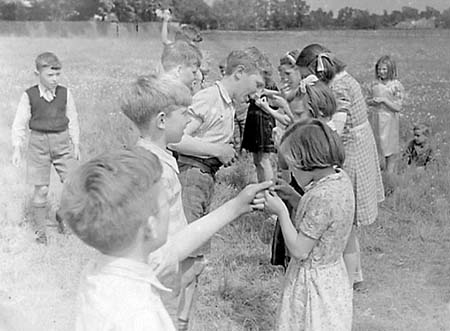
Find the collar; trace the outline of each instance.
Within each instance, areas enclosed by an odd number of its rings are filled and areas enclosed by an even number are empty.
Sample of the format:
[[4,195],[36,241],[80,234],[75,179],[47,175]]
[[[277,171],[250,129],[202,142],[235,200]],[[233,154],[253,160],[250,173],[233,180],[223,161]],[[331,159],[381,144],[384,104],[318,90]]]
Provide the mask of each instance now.
[[170,292],[171,290],[161,284],[161,283],[156,276],[155,272],[148,264],[124,258],[119,258],[106,255],[100,255],[93,263],[92,267],[94,272],[100,272],[105,274],[112,275],[134,280],[140,282],[148,283],[150,285],[160,290]]
[[340,179],[343,175],[343,173],[341,169],[339,168],[335,168],[335,173],[328,175],[315,182],[312,182],[305,187],[305,193],[310,190],[316,187],[325,182],[329,182],[328,181]]
[[233,104],[232,103],[232,100],[228,92],[225,88],[221,82],[222,81],[216,81],[215,84],[218,88],[220,94],[223,100],[229,105]]
[[45,97],[49,95],[50,94],[53,98],[56,97],[56,88],[52,90],[48,89],[39,83],[38,86],[40,97]]
[[165,163],[169,166],[178,174],[179,174],[179,169],[176,160],[168,149],[163,149],[151,141],[150,139],[146,138],[140,138],[137,142],[137,146],[139,146],[155,154],[160,160],[160,161]]
[[346,70],[344,70],[340,72],[335,75],[334,79],[339,79],[346,75],[347,75],[347,74]]

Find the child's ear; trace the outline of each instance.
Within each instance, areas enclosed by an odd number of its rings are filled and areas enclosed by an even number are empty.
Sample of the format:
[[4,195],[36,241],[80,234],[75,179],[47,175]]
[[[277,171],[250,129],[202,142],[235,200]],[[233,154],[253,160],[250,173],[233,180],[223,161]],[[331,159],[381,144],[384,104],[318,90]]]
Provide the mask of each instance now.
[[234,71],[234,72],[233,76],[238,80],[240,80],[241,79],[243,74],[244,74],[245,68],[243,65],[238,65]]
[[157,235],[157,226],[158,220],[153,216],[149,216],[147,222],[142,225],[142,231],[144,240],[148,242],[152,242],[156,239]]
[[166,119],[167,121],[167,115],[163,112],[159,112],[156,116],[156,126],[160,129],[165,129]]
[[39,76],[40,72],[36,69],[34,69],[34,74],[37,76]]

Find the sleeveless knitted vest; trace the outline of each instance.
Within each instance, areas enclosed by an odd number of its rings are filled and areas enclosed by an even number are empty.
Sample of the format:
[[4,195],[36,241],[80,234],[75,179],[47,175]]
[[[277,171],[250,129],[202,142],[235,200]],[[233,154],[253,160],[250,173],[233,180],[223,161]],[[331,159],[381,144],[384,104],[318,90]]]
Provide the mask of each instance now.
[[45,99],[40,97],[38,85],[36,85],[26,90],[30,101],[31,109],[31,117],[29,123],[29,129],[42,132],[60,132],[65,131],[68,127],[69,120],[66,115],[67,89],[62,86],[57,86],[55,93],[56,97],[50,102],[46,101]]

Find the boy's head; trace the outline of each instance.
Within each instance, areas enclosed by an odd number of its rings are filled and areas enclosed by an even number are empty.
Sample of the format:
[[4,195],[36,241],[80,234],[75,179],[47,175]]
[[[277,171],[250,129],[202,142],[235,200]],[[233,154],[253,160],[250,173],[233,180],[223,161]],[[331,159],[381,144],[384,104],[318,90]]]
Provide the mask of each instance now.
[[197,77],[201,65],[202,55],[199,49],[193,45],[183,40],[177,40],[174,42],[165,46],[161,58],[161,62],[165,73],[179,80],[189,88],[191,88],[193,82]]
[[55,54],[50,52],[45,52],[40,54],[39,54],[35,60],[36,67],[35,72],[39,78],[41,85],[50,90],[54,90],[58,84],[61,70],[62,66],[61,63]]
[[414,137],[414,143],[417,145],[424,145],[428,140],[430,136],[430,128],[426,125],[422,123],[418,124],[416,124],[413,129]]
[[167,76],[148,75],[146,76],[141,76],[127,88],[121,97],[121,110],[138,128],[143,136],[150,136],[154,135],[158,132],[165,135],[166,143],[176,143],[181,140],[184,130],[189,120],[187,108],[191,103],[192,99],[190,91],[187,87],[180,82]]
[[160,162],[156,156],[142,149],[122,150],[105,153],[88,161],[75,170],[64,184],[61,200],[60,214],[79,238],[87,244],[108,255],[117,255],[137,245],[143,244],[148,252],[157,248],[165,242],[167,235],[167,220],[161,217],[161,200],[157,200],[161,193],[159,185],[162,169]]
[[254,94],[264,88],[269,63],[262,53],[255,47],[250,47],[243,50],[237,50],[233,51],[228,55],[226,65],[225,77],[232,77],[235,85],[235,90],[239,92],[235,99],[241,100],[245,96]]
[[196,26],[189,24],[181,24],[180,29],[176,31],[175,36],[175,40],[182,40],[191,43],[200,43],[203,39],[201,35],[200,31]]

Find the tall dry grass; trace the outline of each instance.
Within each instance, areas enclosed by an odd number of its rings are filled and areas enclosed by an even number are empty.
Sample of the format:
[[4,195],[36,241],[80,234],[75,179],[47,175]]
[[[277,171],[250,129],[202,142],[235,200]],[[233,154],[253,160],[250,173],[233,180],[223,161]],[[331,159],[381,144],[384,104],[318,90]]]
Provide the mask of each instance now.
[[[411,127],[417,120],[431,124],[436,152],[436,162],[425,171],[406,169],[390,181],[395,190],[380,207],[380,216],[375,224],[361,230],[363,261],[369,293],[355,295],[355,330],[450,330],[447,303],[450,299],[450,233],[448,200],[450,183],[448,158],[449,150],[450,46],[442,37],[399,36],[379,33],[349,35],[328,33],[267,32],[263,33],[207,33],[203,47],[212,66],[212,76],[216,75],[215,66],[229,50],[253,44],[268,53],[275,66],[279,56],[287,50],[314,42],[325,43],[349,64],[349,72],[366,85],[372,80],[374,63],[381,54],[391,54],[398,62],[400,78],[408,93],[401,121],[401,138],[404,143],[412,136]],[[31,191],[24,183],[24,167],[15,170],[10,164],[11,150],[9,134],[17,103],[24,88],[34,83],[33,61],[38,52],[53,50],[63,61],[63,83],[70,87],[76,99],[82,132],[82,157],[86,159],[105,150],[133,143],[137,133],[118,110],[117,101],[121,88],[137,75],[151,71],[157,66],[162,49],[158,39],[90,39],[22,38],[0,37],[1,112],[0,161],[2,171],[0,197],[0,304],[24,314],[34,330],[71,330],[73,325],[74,299],[80,271],[86,260],[96,254],[72,236],[64,236],[52,232],[48,248],[35,244],[27,220],[27,199]],[[195,319],[195,330],[272,330],[282,279],[282,271],[269,265],[269,247],[259,240],[270,228],[263,214],[251,214],[227,227],[214,237],[210,263],[201,280],[201,291]],[[253,166],[249,157],[244,156],[235,167],[220,171],[214,206],[228,199],[253,178]],[[58,202],[60,185],[54,184],[51,189],[52,218]]]

